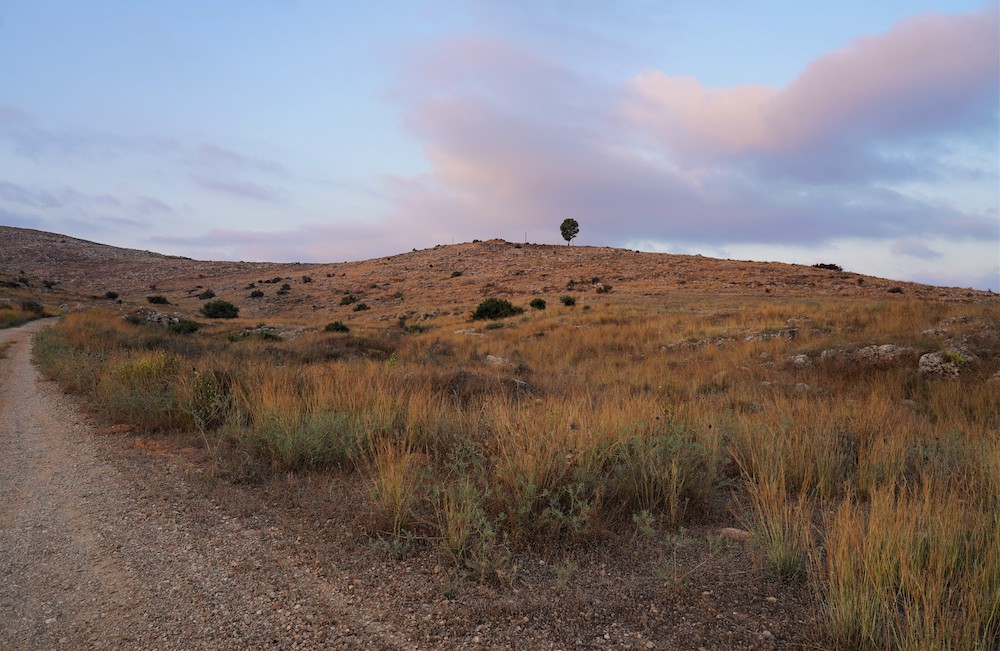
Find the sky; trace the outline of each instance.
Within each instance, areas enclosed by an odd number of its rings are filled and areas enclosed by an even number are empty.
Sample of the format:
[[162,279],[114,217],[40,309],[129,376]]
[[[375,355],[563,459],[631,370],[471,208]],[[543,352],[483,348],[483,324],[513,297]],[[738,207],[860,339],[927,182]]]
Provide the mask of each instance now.
[[843,0],[833,3],[762,0],[418,0],[353,3],[304,0],[128,1],[0,0],[0,225],[41,229],[114,245],[205,259],[329,262],[365,259],[477,238],[563,244],[558,225],[569,216],[580,222],[579,244],[749,260],[839,264],[847,270],[903,280],[1000,291],[1000,2],[918,0]]

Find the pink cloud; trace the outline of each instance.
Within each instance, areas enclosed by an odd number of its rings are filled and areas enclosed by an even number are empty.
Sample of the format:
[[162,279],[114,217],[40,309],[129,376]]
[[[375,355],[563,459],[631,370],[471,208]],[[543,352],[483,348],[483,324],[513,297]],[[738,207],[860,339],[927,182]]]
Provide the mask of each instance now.
[[632,80],[632,94],[624,105],[625,114],[643,128],[652,129],[666,146],[696,157],[727,155],[750,151],[772,153],[793,152],[842,139],[873,138],[882,140],[969,125],[970,118],[993,126],[1000,75],[1000,23],[996,4],[977,12],[958,15],[925,14],[902,22],[884,34],[859,38],[846,48],[829,53],[810,63],[785,89],[753,84],[728,88],[706,88],[696,80],[649,69]]

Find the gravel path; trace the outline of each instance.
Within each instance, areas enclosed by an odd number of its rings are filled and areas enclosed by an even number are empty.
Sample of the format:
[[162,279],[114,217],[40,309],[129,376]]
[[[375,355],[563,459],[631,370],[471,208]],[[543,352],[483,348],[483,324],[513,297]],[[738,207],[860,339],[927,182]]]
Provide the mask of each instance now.
[[295,649],[338,648],[391,649],[411,647],[360,609],[350,595],[350,579],[300,557],[294,539],[260,513],[239,516],[202,493],[176,464],[152,464],[126,458],[100,437],[55,384],[41,379],[30,362],[30,335],[47,324],[38,322],[0,333],[0,369],[0,649]]

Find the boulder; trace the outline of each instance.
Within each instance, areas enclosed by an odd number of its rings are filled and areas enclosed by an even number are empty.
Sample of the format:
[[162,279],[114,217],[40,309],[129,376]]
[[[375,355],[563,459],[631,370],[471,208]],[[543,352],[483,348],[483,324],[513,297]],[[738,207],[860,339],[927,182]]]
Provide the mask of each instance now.
[[918,365],[918,370],[921,375],[946,378],[953,378],[958,377],[960,371],[958,365],[955,360],[950,357],[945,353],[938,352],[924,354],[920,357]]
[[792,360],[792,366],[796,369],[806,369],[812,367],[813,363],[811,359],[808,355],[801,354],[795,356]]
[[484,360],[487,365],[499,367],[511,367],[512,365],[508,359],[502,356],[496,356],[489,354],[487,354]]

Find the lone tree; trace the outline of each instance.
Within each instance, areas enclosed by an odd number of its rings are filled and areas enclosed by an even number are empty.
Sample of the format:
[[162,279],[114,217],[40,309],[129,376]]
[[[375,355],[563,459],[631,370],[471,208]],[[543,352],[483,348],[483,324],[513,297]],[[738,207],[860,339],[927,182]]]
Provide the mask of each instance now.
[[575,219],[567,218],[561,223],[560,230],[563,238],[567,241],[567,245],[569,245],[572,239],[576,237],[579,232],[579,224]]

